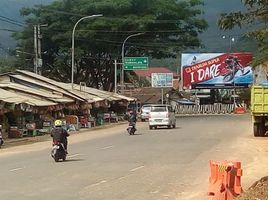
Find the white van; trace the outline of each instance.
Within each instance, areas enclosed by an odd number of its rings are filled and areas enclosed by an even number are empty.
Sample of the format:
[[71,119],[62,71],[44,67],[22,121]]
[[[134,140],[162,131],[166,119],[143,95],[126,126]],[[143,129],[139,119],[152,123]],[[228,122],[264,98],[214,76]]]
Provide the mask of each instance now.
[[155,129],[160,126],[166,126],[169,128],[175,128],[176,126],[176,122],[175,111],[173,110],[171,105],[159,104],[154,104],[156,105],[151,105],[150,109],[149,120],[149,129],[155,128]]
[[143,122],[149,119],[150,107],[152,106],[149,104],[145,105],[143,105],[141,109],[141,115],[140,113],[141,121],[143,121]]

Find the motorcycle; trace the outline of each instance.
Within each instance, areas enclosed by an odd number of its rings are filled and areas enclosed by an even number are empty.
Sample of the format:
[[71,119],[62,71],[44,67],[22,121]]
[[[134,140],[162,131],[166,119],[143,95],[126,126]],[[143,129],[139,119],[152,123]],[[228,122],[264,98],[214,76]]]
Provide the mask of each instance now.
[[[4,141],[3,139],[1,129],[0,132],[0,149],[2,145],[3,145]],[[0,125],[0,128],[2,128],[2,125]]]
[[3,145],[4,141],[1,137],[0,140],[0,149],[2,145]]
[[53,148],[52,146],[51,156],[54,158],[55,162],[58,162],[61,158],[64,162],[66,159],[66,155],[67,157],[66,151],[64,147],[63,143],[57,142],[53,142]]
[[227,69],[225,73],[224,74],[223,80],[224,82],[228,82],[234,79],[235,76],[238,71],[241,71],[243,76],[249,73],[249,71],[245,72],[244,73],[244,68],[241,64],[240,62],[236,57],[230,56],[230,57],[226,59],[224,63],[226,64],[226,69]]
[[136,131],[135,125],[137,124],[133,123],[129,123],[127,130],[127,131],[129,134],[130,135],[134,135]]

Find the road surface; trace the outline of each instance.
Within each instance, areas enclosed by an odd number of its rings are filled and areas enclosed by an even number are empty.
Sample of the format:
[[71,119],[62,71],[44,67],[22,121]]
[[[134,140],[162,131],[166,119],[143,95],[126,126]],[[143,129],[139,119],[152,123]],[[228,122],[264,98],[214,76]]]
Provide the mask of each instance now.
[[[250,115],[216,115],[214,116],[184,117],[177,118],[177,129],[167,129],[149,130],[147,122],[140,122],[137,126],[137,135],[132,136],[126,135],[126,124],[114,127],[71,135],[69,139],[69,155],[66,162],[55,163],[49,155],[51,143],[47,141],[23,146],[18,146],[0,150],[0,197],[4,200],[14,199],[21,200],[45,200],[49,199],[66,200],[80,199],[105,200],[153,200],[173,199],[184,200],[209,199],[206,194],[208,185],[209,170],[209,160],[241,160],[244,173],[242,180],[246,188],[256,179],[262,175],[261,164],[267,166],[267,161],[262,157],[267,149],[263,149],[267,138],[253,138],[251,132]],[[257,161],[262,163],[256,166]],[[266,166],[264,170],[268,171]]]

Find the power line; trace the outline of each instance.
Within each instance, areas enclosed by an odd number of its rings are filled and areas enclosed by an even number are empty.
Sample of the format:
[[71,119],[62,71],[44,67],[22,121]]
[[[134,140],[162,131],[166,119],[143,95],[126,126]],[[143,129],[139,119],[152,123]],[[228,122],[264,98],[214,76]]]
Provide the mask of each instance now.
[[[174,43],[175,42],[166,43],[168,42],[164,43],[165,42],[154,43],[150,42],[150,44],[138,43],[132,42],[128,42],[128,46],[134,45],[135,46],[138,48],[141,47],[158,48],[158,49],[161,48],[169,48],[174,47]],[[113,44],[110,46],[120,46],[122,45],[122,41],[103,40],[99,39],[94,39],[94,42],[103,43],[108,44],[106,43]],[[89,41],[87,42],[91,41],[86,39],[81,38],[77,38],[76,40],[81,41]],[[171,46],[172,44],[173,46]]]
[[0,29],[0,31],[4,31],[13,32],[17,32],[19,31],[8,29]]
[[16,20],[14,20],[10,18],[0,15],[0,18],[2,18],[10,21],[16,23],[23,25],[25,23],[21,22],[20,22]]
[[13,22],[6,19],[1,19],[0,17],[0,21],[2,21],[15,25],[22,27],[23,27],[25,26],[19,23]]

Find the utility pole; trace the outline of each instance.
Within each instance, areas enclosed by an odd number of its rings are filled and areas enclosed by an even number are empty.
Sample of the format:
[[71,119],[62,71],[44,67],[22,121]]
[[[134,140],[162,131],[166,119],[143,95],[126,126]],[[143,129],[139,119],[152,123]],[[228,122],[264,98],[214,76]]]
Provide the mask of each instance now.
[[34,31],[34,53],[35,57],[34,62],[34,73],[41,75],[42,63],[43,65],[42,58],[42,54],[41,41],[42,37],[41,32],[41,27],[45,27],[49,25],[47,24],[36,24],[38,25],[33,25]]
[[34,63],[34,73],[38,74],[37,73],[38,65],[38,49],[37,34],[37,25],[35,25],[33,26],[34,30],[34,52],[35,56]]
[[42,62],[41,47],[41,41],[42,37],[40,27],[41,27],[39,23],[37,26],[37,37],[38,43],[37,41],[38,49],[38,57],[37,68],[38,66],[37,70],[37,74],[41,75],[41,71],[43,62]]
[[114,70],[114,74],[115,72],[114,77],[114,85],[115,83],[114,88],[114,93],[117,93],[117,63],[118,65],[116,58],[114,62],[114,68],[115,66]]

